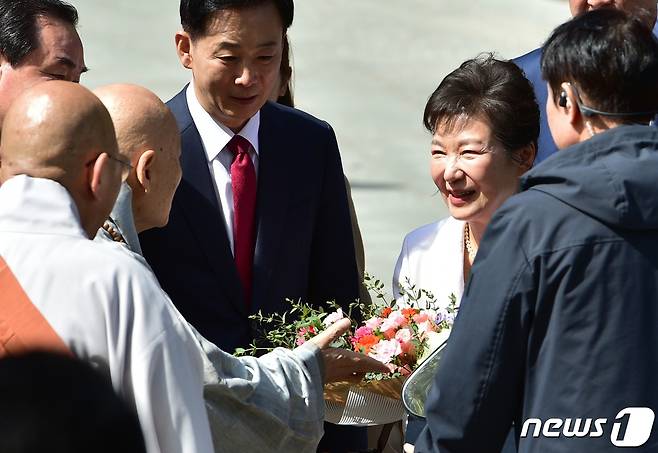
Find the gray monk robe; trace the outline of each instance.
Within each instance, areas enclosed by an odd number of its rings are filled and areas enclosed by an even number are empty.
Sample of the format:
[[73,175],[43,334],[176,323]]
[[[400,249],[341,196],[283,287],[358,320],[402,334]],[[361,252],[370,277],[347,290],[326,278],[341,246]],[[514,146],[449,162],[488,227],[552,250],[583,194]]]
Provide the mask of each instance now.
[[[190,325],[186,323],[196,337],[198,348],[204,367],[204,397],[215,449],[219,452],[314,452],[323,433],[324,406],[323,393],[323,362],[317,347],[308,343],[292,351],[280,348],[259,358],[247,357],[237,358],[223,351],[205,339]],[[122,241],[125,252],[151,270],[141,254],[132,216],[131,190],[125,183],[111,215],[111,222],[106,222],[105,229],[100,229],[95,241]],[[182,317],[171,303],[173,309],[184,322]]]

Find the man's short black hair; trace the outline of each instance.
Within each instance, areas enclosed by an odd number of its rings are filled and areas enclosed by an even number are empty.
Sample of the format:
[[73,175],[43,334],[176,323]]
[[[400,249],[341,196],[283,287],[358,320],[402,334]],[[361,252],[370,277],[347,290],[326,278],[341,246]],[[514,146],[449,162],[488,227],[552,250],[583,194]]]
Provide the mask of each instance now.
[[[562,91],[561,84],[565,82],[575,85],[584,105],[605,112],[619,113],[638,112],[650,112],[658,110],[658,43],[651,30],[643,22],[619,10],[609,9],[600,9],[580,15],[556,28],[544,46],[541,61],[542,75],[549,85],[556,103]],[[653,115],[641,115],[637,117],[619,117],[620,122],[648,122]]]
[[13,66],[19,65],[25,57],[39,46],[39,38],[37,21],[39,17],[51,17],[59,19],[76,27],[78,22],[78,12],[72,5],[59,0],[0,0],[0,52],[9,62]]
[[463,117],[474,119],[479,117],[489,124],[493,135],[508,152],[512,153],[530,144],[537,146],[537,140],[539,133],[539,109],[532,86],[518,66],[511,62],[496,59],[490,54],[484,54],[477,58],[465,61],[460,67],[445,77],[427,102],[424,113],[424,124],[428,131],[434,133],[439,125],[445,125],[450,129]]
[[180,5],[180,14],[182,27],[193,39],[205,34],[212,15],[218,11],[229,9],[239,9],[257,6],[268,3],[273,3],[279,12],[283,27],[284,32],[292,25],[294,14],[294,5],[293,0],[181,0]]

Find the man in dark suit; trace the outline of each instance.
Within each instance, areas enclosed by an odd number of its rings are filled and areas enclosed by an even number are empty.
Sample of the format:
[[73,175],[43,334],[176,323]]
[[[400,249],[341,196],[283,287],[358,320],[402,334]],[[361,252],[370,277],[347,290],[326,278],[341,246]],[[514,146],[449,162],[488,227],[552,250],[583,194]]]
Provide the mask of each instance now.
[[[540,133],[538,141],[538,151],[535,164],[539,163],[557,151],[557,147],[551,134],[548,125],[546,111],[547,90],[546,83],[541,76],[540,61],[542,53],[541,47],[513,60],[525,73],[526,77],[530,80],[534,87],[538,103],[540,107]],[[656,0],[569,0],[570,9],[573,16],[589,11],[606,7],[619,9],[639,17],[648,25],[653,28],[656,23]],[[658,36],[658,27],[654,27],[654,34]]]
[[317,304],[334,299],[344,305],[358,298],[359,284],[341,161],[334,133],[328,124],[300,111],[267,102],[278,75],[283,40],[293,17],[293,0],[182,0],[180,7],[183,30],[176,34],[177,51],[182,64],[193,72],[192,82],[168,103],[181,129],[183,179],[175,195],[168,227],[145,232],[140,238],[145,255],[164,288],[185,317],[207,338],[228,352],[247,345],[256,335],[247,316],[261,310],[265,313],[282,312],[289,309],[285,298],[302,299]]
[[[261,310],[264,314],[289,310],[286,298],[305,300],[317,305],[332,299],[345,306],[359,297],[359,284],[349,211],[341,161],[334,132],[328,124],[302,112],[267,101],[278,79],[284,37],[293,19],[293,0],[180,0],[182,30],[176,34],[177,52],[182,65],[192,71],[192,82],[169,102],[181,132],[183,178],[174,198],[168,226],[142,233],[139,238],[145,255],[163,287],[186,319],[211,341],[227,352],[247,345],[257,335],[248,316]],[[345,437],[345,432],[334,437],[341,446],[352,445],[355,450],[364,448],[365,432]],[[345,451],[330,444],[322,450]]]

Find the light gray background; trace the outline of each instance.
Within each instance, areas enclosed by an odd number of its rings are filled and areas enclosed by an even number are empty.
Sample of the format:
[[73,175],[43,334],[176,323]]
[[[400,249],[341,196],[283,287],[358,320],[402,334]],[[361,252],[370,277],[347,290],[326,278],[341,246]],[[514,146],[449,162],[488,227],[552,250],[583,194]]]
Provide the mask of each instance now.
[[[442,78],[466,59],[485,51],[493,51],[503,58],[512,58],[538,47],[556,25],[569,18],[567,1],[557,0],[297,0],[295,22],[290,32],[295,70],[295,95],[298,107],[330,122],[336,131],[346,172],[353,186],[353,195],[365,243],[368,270],[388,284],[404,235],[412,229],[445,216],[446,210],[429,175],[429,135],[423,130],[421,120],[425,102]],[[178,0],[72,0],[80,14],[80,31],[85,47],[86,63],[92,70],[83,77],[83,84],[93,88],[107,83],[128,82],[145,85],[167,101],[189,80],[190,74],[179,65],[172,36],[179,27]]]

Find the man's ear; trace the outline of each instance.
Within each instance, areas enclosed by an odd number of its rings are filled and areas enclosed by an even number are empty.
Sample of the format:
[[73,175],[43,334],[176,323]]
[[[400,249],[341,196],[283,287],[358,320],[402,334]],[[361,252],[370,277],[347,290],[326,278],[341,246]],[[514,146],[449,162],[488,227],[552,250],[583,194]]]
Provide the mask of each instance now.
[[192,63],[191,48],[192,44],[190,34],[183,30],[179,30],[175,35],[175,41],[177,53],[180,61],[183,66],[188,69],[192,69]]
[[561,89],[565,94],[566,99],[564,107],[560,106],[568,116],[568,121],[572,126],[576,126],[579,121],[582,121],[582,114],[578,108],[578,104],[575,97],[575,92],[573,88],[570,83],[563,82],[561,85]]
[[88,185],[93,198],[96,199],[102,198],[102,190],[107,182],[106,180],[110,177],[109,173],[110,169],[109,162],[109,158],[106,153],[102,153],[89,165],[88,178]]
[[11,65],[8,59],[1,52],[0,55],[0,80],[2,79],[6,72],[10,69],[11,69]]
[[281,84],[278,95],[279,98],[284,96],[286,94],[288,87],[288,82],[284,83],[281,83]]
[[152,169],[156,158],[156,154],[154,150],[147,150],[140,155],[135,166],[135,172],[137,181],[141,187],[142,191],[146,194],[150,189],[151,185]]

